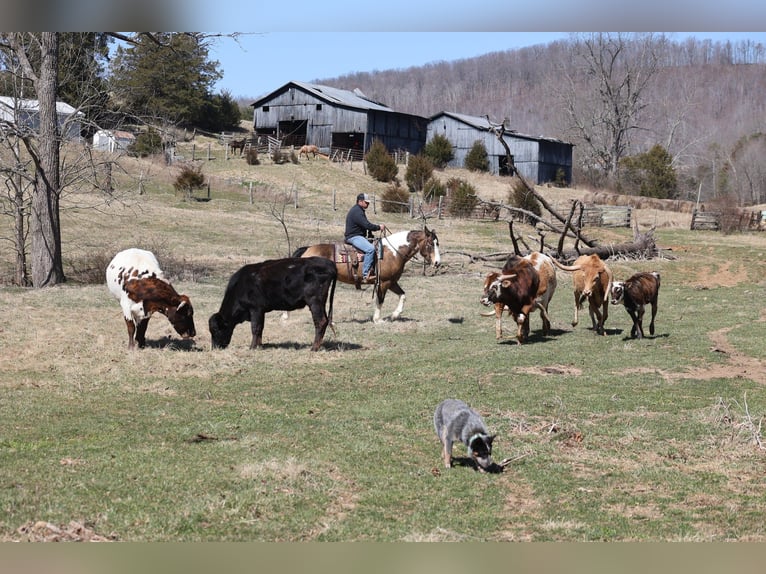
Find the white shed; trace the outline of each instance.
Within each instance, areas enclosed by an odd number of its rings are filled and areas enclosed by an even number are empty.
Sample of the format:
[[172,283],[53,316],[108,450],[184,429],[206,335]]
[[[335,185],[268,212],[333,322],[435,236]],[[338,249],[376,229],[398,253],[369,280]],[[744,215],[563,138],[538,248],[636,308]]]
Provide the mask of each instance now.
[[94,150],[111,152],[122,151],[126,151],[128,147],[135,142],[135,136],[130,132],[115,130],[98,130],[93,137],[93,146]]

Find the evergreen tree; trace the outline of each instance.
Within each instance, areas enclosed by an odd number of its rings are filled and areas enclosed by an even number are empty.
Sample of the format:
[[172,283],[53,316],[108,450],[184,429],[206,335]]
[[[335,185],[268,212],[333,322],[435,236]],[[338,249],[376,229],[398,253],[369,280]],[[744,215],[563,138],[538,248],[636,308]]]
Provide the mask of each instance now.
[[409,189],[412,192],[419,192],[424,190],[426,183],[432,178],[434,167],[430,159],[423,155],[410,155],[406,172],[405,179]]
[[375,139],[365,157],[368,171],[371,177],[378,181],[387,183],[395,180],[398,174],[398,167],[382,141]]
[[112,87],[116,94],[133,114],[143,117],[158,117],[181,124],[196,124],[200,123],[214,83],[221,77],[217,61],[208,61],[208,46],[204,35],[197,33],[160,33],[149,36],[140,34],[134,43],[127,47],[118,47],[111,67]]
[[422,154],[430,160],[435,168],[442,169],[454,158],[453,146],[449,140],[443,135],[437,134],[426,144]]
[[623,158],[620,163],[620,171],[619,186],[620,190],[626,193],[663,199],[676,199],[678,194],[678,187],[676,174],[672,164],[672,158],[664,147],[658,144],[645,153]]
[[488,154],[485,144],[480,140],[476,140],[466,156],[464,163],[464,167],[470,171],[489,172],[489,161]]

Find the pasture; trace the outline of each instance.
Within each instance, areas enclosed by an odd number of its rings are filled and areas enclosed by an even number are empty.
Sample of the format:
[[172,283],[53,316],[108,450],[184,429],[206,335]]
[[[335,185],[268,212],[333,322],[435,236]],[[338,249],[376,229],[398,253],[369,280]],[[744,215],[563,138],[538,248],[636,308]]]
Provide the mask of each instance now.
[[[549,310],[553,333],[543,338],[539,313],[532,314],[530,342],[517,347],[509,319],[503,319],[507,339],[496,343],[493,318],[480,317],[482,276],[502,263],[472,263],[459,252],[488,253],[511,250],[506,224],[456,220],[428,221],[439,235],[444,265],[434,272],[411,260],[400,283],[408,295],[401,320],[373,324],[371,290],[338,284],[333,323],[319,352],[312,354],[313,327],[309,310],[267,314],[263,350],[249,351],[249,324],[239,325],[227,350],[211,350],[207,318],[218,309],[230,274],[244,264],[288,254],[285,233],[273,213],[280,192],[298,183],[304,204],[283,212],[292,247],[341,235],[343,218],[356,193],[374,186],[366,176],[318,160],[292,165],[251,167],[272,191],[249,204],[245,189],[215,192],[210,202],[184,201],[158,173],[145,194],[97,208],[62,211],[66,268],[70,277],[83,277],[122,248],[136,246],[154,250],[176,288],[193,299],[197,334],[194,344],[179,339],[164,316],[154,316],[149,325],[146,350],[128,352],[123,318],[104,283],[72,282],[57,288],[30,291],[1,285],[0,366],[0,541],[67,539],[150,541],[765,541],[762,424],[765,411],[766,236],[687,231],[688,226],[662,225],[654,232],[664,256],[652,261],[607,260],[619,280],[637,271],[660,271],[662,277],[655,337],[629,340],[631,321],[623,307],[610,307],[604,338],[591,332],[587,309],[574,329],[571,278],[563,271]],[[431,420],[436,404],[448,397],[462,398],[480,412],[495,438],[494,459],[514,458],[501,474],[480,474],[466,466],[443,469]],[[370,210],[369,218],[396,231],[420,227],[418,220]],[[590,230],[604,241],[625,242],[631,230]],[[396,303],[390,293],[381,313],[387,319]],[[336,212],[329,206],[332,189],[343,202]],[[7,251],[0,256],[4,275],[12,261]],[[80,206],[94,199],[85,195],[68,200]]]

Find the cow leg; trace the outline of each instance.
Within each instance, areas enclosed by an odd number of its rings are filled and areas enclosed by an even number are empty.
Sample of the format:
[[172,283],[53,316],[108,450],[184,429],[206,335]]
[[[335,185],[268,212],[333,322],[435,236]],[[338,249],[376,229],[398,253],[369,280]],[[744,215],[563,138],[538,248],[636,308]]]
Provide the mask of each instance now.
[[128,347],[131,350],[135,349],[135,325],[132,319],[126,319],[125,320],[129,338]]
[[638,330],[639,338],[644,338],[643,325],[643,318],[645,309],[644,305],[640,305],[637,310],[637,326]]
[[600,333],[606,336],[605,323],[608,317],[609,303],[609,296],[607,291],[604,299],[602,307],[601,319],[600,326]]
[[403,289],[396,282],[390,283],[389,289],[400,297],[396,307],[391,316],[392,320],[396,320],[400,317],[403,310],[406,297]]
[[145,335],[148,326],[149,318],[145,318],[139,322],[136,328],[135,337],[137,343],[139,348],[145,348]]
[[252,310],[250,314],[252,337],[250,349],[262,348],[262,338],[265,322],[265,312],[260,310]]
[[311,350],[314,351],[318,351],[320,347],[327,327],[329,323],[329,320],[325,312],[324,303],[321,304],[315,303],[310,307],[315,328],[315,338]]
[[546,337],[549,334],[551,325],[549,317],[546,306],[543,304],[538,302],[536,305],[540,310],[543,326],[543,333]]
[[655,330],[655,318],[657,310],[657,302],[656,300],[651,302],[651,311],[650,334],[654,336]]
[[574,308],[574,318],[572,322],[572,326],[575,327],[579,323],[579,319],[578,312],[582,304],[582,298],[581,293],[575,291],[574,296],[575,305]]
[[496,320],[495,326],[496,334],[496,339],[499,340],[502,338],[502,314],[504,310],[505,306],[503,303],[495,303],[494,308]]
[[639,330],[639,322],[640,320],[636,309],[632,308],[626,308],[632,320],[632,326],[630,334],[631,338],[641,338]]

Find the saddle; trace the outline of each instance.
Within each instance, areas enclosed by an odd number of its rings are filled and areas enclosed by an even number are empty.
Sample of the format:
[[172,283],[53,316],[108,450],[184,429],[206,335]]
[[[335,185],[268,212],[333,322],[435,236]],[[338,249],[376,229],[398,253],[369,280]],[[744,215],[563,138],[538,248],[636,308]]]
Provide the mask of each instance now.
[[[361,289],[361,284],[364,278],[362,277],[364,253],[348,242],[334,243],[334,260],[336,264],[346,264],[350,276],[353,277],[356,289]],[[373,264],[374,268],[377,268],[379,241],[380,240],[376,239],[372,241],[375,249]]]

